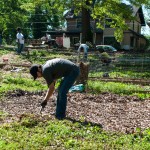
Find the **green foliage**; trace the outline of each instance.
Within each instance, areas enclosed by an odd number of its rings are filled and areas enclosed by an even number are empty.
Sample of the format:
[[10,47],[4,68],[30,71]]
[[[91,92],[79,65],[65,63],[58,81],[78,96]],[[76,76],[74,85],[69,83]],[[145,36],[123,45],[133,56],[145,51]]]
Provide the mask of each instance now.
[[38,125],[39,124],[39,120],[36,118],[33,119],[32,117],[25,117],[27,118],[23,118],[21,121],[21,126],[23,126],[27,128],[31,128]]
[[26,15],[26,11],[19,6],[21,6],[23,1],[17,0],[9,0],[1,2],[0,7],[0,27],[1,31],[0,32],[2,32],[3,38],[8,39],[9,34],[11,34],[13,38],[15,38],[16,30],[17,27],[19,26],[23,27],[27,17]]
[[[123,69],[120,69],[119,71],[116,69],[117,70],[109,73],[110,78],[118,78],[133,79],[149,79],[150,77],[150,76],[149,72],[136,72],[132,71],[134,70],[132,66],[131,68],[133,70],[129,71],[125,71],[127,70],[124,71]],[[102,77],[104,72],[103,71],[101,72],[93,72],[89,73],[89,77]]]
[[108,53],[107,52],[103,52],[102,54],[101,52],[101,58],[104,59],[109,59],[110,57]]
[[61,149],[79,149],[83,150],[88,149],[103,149],[104,147],[108,149],[121,149],[123,148],[135,150],[138,149],[150,149],[149,143],[150,137],[150,130],[148,129],[143,132],[139,129],[133,134],[128,134],[128,135],[116,133],[109,133],[105,132],[98,126],[85,125],[79,122],[74,123],[70,121],[66,120],[62,121],[53,120],[45,121],[38,119],[34,116],[26,116],[19,122],[12,123],[8,124],[4,124],[0,126],[0,149],[3,150],[12,149],[10,150],[17,149],[59,149],[61,146]]
[[0,56],[10,53],[10,51],[8,50],[0,50]]
[[2,93],[8,93],[6,92],[12,90],[21,89],[27,91],[35,91],[47,89],[47,85],[42,83],[38,81],[34,81],[33,83],[33,79],[29,79],[20,77],[6,76],[4,76],[6,77],[1,80],[3,81],[0,81],[1,85],[0,91],[0,95],[4,94]]
[[142,87],[138,85],[128,84],[121,83],[109,82],[93,81],[88,81],[88,87],[91,91],[92,89],[92,92],[97,93],[105,92],[109,92],[122,95],[122,94],[125,95],[134,95],[138,96],[142,99],[146,98],[150,98],[150,94],[146,93],[148,94],[141,94],[141,90],[142,91],[146,90],[145,91],[147,90]]
[[66,54],[62,52],[62,53],[59,51],[49,52],[45,50],[40,50],[42,51],[38,50],[34,50],[30,52],[30,57],[28,58],[25,56],[23,57],[30,60],[32,63],[41,64],[45,63],[45,61],[50,59],[57,58],[63,58],[70,59],[74,56],[72,55],[67,55],[69,56],[65,55]]
[[47,18],[48,19],[46,14],[41,11],[44,11],[40,8],[42,7],[41,5],[37,5],[35,8],[35,14],[31,15],[30,22],[32,23],[30,23],[32,27],[33,33],[34,38],[37,39],[42,37],[42,33],[44,35],[42,32],[42,31],[46,31],[47,29],[47,24],[48,26],[47,22]]
[[[93,0],[95,1],[89,0],[83,1],[75,0],[71,1],[61,0],[54,0],[56,1],[48,0],[43,0],[45,1],[37,0],[9,0],[5,1],[3,0],[0,5],[0,28],[4,38],[7,39],[10,33],[15,40],[16,28],[19,26],[24,29],[23,31],[27,38],[32,31],[33,31],[35,38],[37,38],[41,37],[43,33],[41,32],[46,30],[48,26],[47,25],[51,26],[53,28],[58,28],[64,26],[64,18],[63,14],[65,10],[69,10],[70,8],[74,7],[74,11],[76,15],[82,12],[83,9],[87,10],[86,11],[91,13],[91,18],[97,20],[96,24],[98,28],[104,29],[104,22],[108,25],[115,29],[115,36],[118,42],[122,41],[123,31],[128,28],[125,22],[125,20],[132,20],[136,19],[132,15],[132,13],[131,8],[121,3],[123,1],[119,0],[103,0],[99,1]],[[126,0],[132,4],[136,5],[137,7],[141,7],[141,5],[145,5],[147,9],[148,8],[150,7],[150,2],[147,0],[144,1],[140,0],[134,1],[136,0]],[[105,18],[106,16],[112,20],[112,22],[105,22]],[[89,30],[87,33],[90,32]]]

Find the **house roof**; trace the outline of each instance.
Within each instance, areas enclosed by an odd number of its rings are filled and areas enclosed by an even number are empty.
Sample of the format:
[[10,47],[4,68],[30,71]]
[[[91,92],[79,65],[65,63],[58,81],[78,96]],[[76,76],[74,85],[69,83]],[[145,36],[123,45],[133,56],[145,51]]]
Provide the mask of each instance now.
[[143,26],[147,26],[146,25],[143,12],[142,7],[140,7],[136,13],[138,13],[141,21],[141,25]]
[[[138,7],[129,5],[122,3],[128,7],[130,7],[132,9],[133,13],[132,13],[134,17],[138,12],[140,19],[142,27],[143,26],[145,26],[146,25],[143,12],[142,7]],[[77,18],[81,18],[82,14],[81,16],[81,13],[80,13],[77,15],[74,14],[74,8],[69,9],[71,10],[66,11],[66,14],[65,12],[64,16],[66,19],[70,19],[75,18],[73,19]]]
[[129,30],[130,32],[138,36],[139,37],[146,39],[147,38],[143,35],[134,31],[130,29]]

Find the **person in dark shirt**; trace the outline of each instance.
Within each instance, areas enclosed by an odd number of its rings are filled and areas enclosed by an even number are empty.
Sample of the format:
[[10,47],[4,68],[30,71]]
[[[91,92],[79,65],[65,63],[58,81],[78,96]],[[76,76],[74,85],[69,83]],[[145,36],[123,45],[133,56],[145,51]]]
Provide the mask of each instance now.
[[56,109],[56,113],[55,115],[57,119],[61,119],[65,118],[66,114],[67,98],[67,94],[69,90],[72,86],[79,75],[80,71],[79,66],[70,61],[69,60],[56,58],[57,59],[48,60],[45,64],[41,65],[32,65],[30,69],[30,74],[34,77],[34,81],[37,78],[43,77],[46,81],[48,86],[48,90],[44,99],[41,105],[43,109],[47,104],[47,102],[52,95],[54,91],[55,87],[55,84],[56,80],[62,78],[61,84],[60,85],[58,89],[57,104]]

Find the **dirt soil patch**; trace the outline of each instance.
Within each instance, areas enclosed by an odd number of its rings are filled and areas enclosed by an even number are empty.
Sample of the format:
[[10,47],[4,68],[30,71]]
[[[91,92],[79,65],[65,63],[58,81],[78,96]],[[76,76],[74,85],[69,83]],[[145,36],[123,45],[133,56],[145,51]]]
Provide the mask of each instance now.
[[[121,96],[114,94],[109,93],[105,93],[97,95],[88,94],[84,93],[70,93],[68,94],[67,117],[80,122],[81,118],[88,122],[102,126],[103,129],[109,131],[114,131],[128,133],[133,133],[137,128],[145,129],[150,127],[150,99],[145,100],[141,100],[136,97],[132,96]],[[37,116],[51,116],[51,118],[54,118],[53,112],[55,112],[56,104],[56,92],[48,103],[44,111],[40,115],[40,104],[44,97],[45,92],[41,92],[33,93],[17,90],[18,91],[9,92],[5,98],[0,103],[0,110],[5,112],[9,114],[5,119],[0,119],[0,123],[11,122],[15,120],[19,120],[21,115],[28,114],[33,114]]]
[[[5,65],[16,66],[16,65],[21,66],[30,66],[31,64],[31,62],[25,59],[21,59],[20,56],[21,55],[15,55],[14,52],[10,52],[9,54],[5,54],[0,57],[0,66],[4,67],[3,66],[5,67]],[[7,61],[4,60],[7,59]]]

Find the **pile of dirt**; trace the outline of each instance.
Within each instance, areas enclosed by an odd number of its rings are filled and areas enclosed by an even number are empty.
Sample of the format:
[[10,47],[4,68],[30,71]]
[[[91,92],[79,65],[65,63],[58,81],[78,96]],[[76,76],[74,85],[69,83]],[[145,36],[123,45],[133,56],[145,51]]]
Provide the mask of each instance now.
[[[67,118],[71,118],[72,120],[81,121],[81,119],[94,124],[101,125],[104,130],[111,131],[118,131],[126,133],[133,133],[137,128],[145,129],[150,127],[150,99],[144,100],[143,101],[133,96],[121,96],[114,94],[109,93],[105,93],[97,95],[88,94],[84,93],[69,93],[68,96],[67,114]],[[10,114],[8,119],[4,120],[0,120],[1,123],[8,122],[18,119],[21,115],[25,114],[29,114],[40,115],[40,104],[44,98],[45,92],[40,92],[32,93],[19,90],[15,91],[9,92],[3,101],[0,101],[0,110]],[[48,115],[54,117],[54,115],[50,115],[55,112],[56,104],[56,92],[48,103],[45,109],[42,113],[42,116]]]

